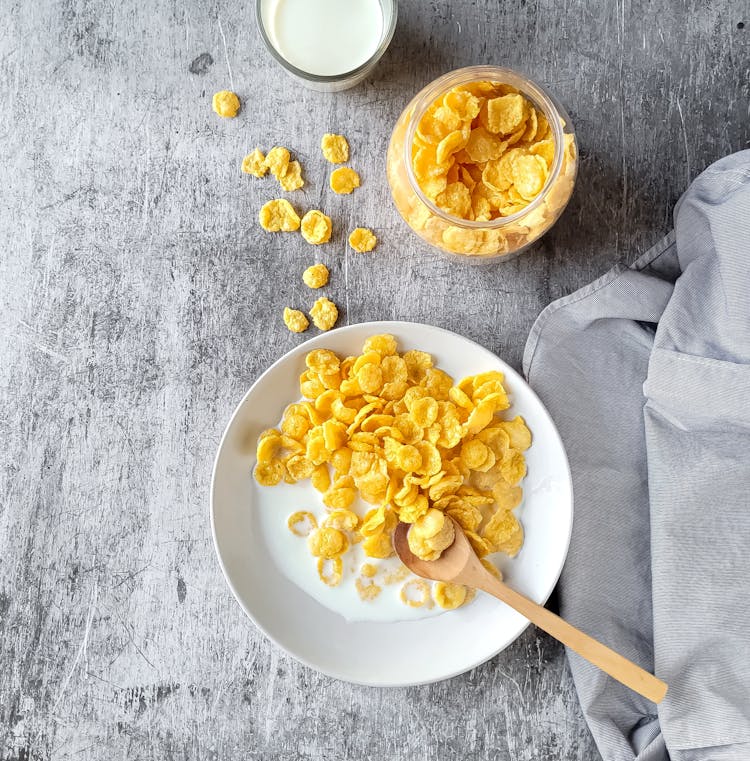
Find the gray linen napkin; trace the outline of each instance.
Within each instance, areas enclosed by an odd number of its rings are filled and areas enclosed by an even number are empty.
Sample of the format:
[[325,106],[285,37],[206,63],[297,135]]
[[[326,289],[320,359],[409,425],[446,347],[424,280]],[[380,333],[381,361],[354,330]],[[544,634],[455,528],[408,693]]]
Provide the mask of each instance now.
[[750,761],[750,241],[750,150],[719,160],[696,179],[675,207],[673,233],[629,267],[618,267],[590,285],[546,307],[531,331],[524,358],[524,371],[557,422],[568,452],[574,481],[575,515],[570,553],[559,585],[561,615],[668,682],[669,693],[658,709],[570,652],[569,657],[583,711],[605,761],[724,761]]

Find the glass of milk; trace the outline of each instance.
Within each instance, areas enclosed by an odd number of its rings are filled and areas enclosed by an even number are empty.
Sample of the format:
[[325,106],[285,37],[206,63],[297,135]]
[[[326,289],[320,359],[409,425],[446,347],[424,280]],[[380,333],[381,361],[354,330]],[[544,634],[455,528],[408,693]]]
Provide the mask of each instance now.
[[394,33],[397,17],[397,0],[256,0],[256,14],[261,35],[269,51],[290,74],[309,88],[322,91],[338,91],[354,86],[369,74],[387,49]]

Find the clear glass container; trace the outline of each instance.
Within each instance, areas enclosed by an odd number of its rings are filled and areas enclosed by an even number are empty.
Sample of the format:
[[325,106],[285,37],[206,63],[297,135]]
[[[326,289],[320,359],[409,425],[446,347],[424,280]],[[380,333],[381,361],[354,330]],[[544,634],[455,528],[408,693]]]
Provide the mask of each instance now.
[[[269,52],[291,77],[310,89],[325,92],[335,92],[351,88],[360,82],[372,71],[387,49],[395,31],[398,13],[398,0],[378,0],[382,14],[382,30],[379,43],[373,54],[364,62],[352,70],[333,75],[321,75],[309,72],[297,67],[287,60],[274,42],[275,37],[269,20],[272,16],[274,7],[278,0],[256,0],[256,18],[259,30],[264,43]],[[340,29],[341,34],[345,34],[346,29]],[[315,0],[307,0],[313,5]]]
[[[513,258],[549,230],[567,205],[573,190],[577,168],[577,149],[570,119],[562,107],[540,85],[512,70],[491,66],[472,66],[449,72],[428,85],[414,97],[401,114],[393,130],[387,156],[387,174],[394,202],[399,212],[410,228],[431,245],[465,262],[476,263]],[[482,81],[505,84],[516,88],[549,122],[554,143],[554,155],[547,179],[539,194],[517,213],[487,221],[472,221],[452,215],[437,206],[419,187],[412,164],[412,150],[417,127],[422,117],[436,99],[457,86]]]

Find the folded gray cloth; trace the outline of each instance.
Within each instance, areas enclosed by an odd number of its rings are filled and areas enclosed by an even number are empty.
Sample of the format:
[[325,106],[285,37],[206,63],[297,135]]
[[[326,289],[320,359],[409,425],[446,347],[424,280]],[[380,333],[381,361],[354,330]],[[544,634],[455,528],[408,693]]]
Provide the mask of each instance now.
[[583,711],[605,761],[693,761],[750,760],[750,343],[750,150],[716,162],[696,179],[676,206],[674,232],[629,267],[618,267],[594,283],[546,307],[531,331],[524,358],[525,373],[556,421],[568,451],[574,481],[575,515],[570,551],[559,587],[562,616],[668,682],[670,691],[658,708],[570,652],[569,658]]

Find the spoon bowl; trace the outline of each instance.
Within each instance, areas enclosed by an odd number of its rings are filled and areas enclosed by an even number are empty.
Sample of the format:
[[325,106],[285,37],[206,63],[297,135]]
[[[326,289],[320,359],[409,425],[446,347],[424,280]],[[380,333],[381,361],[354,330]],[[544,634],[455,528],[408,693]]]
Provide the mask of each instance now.
[[487,592],[510,606],[540,628],[618,681],[657,704],[665,697],[668,687],[666,683],[570,624],[547,609],[517,592],[492,575],[482,564],[460,526],[454,521],[455,541],[434,561],[423,560],[412,553],[408,543],[409,524],[399,523],[393,533],[393,545],[397,555],[407,568],[420,577],[432,580],[460,584]]

